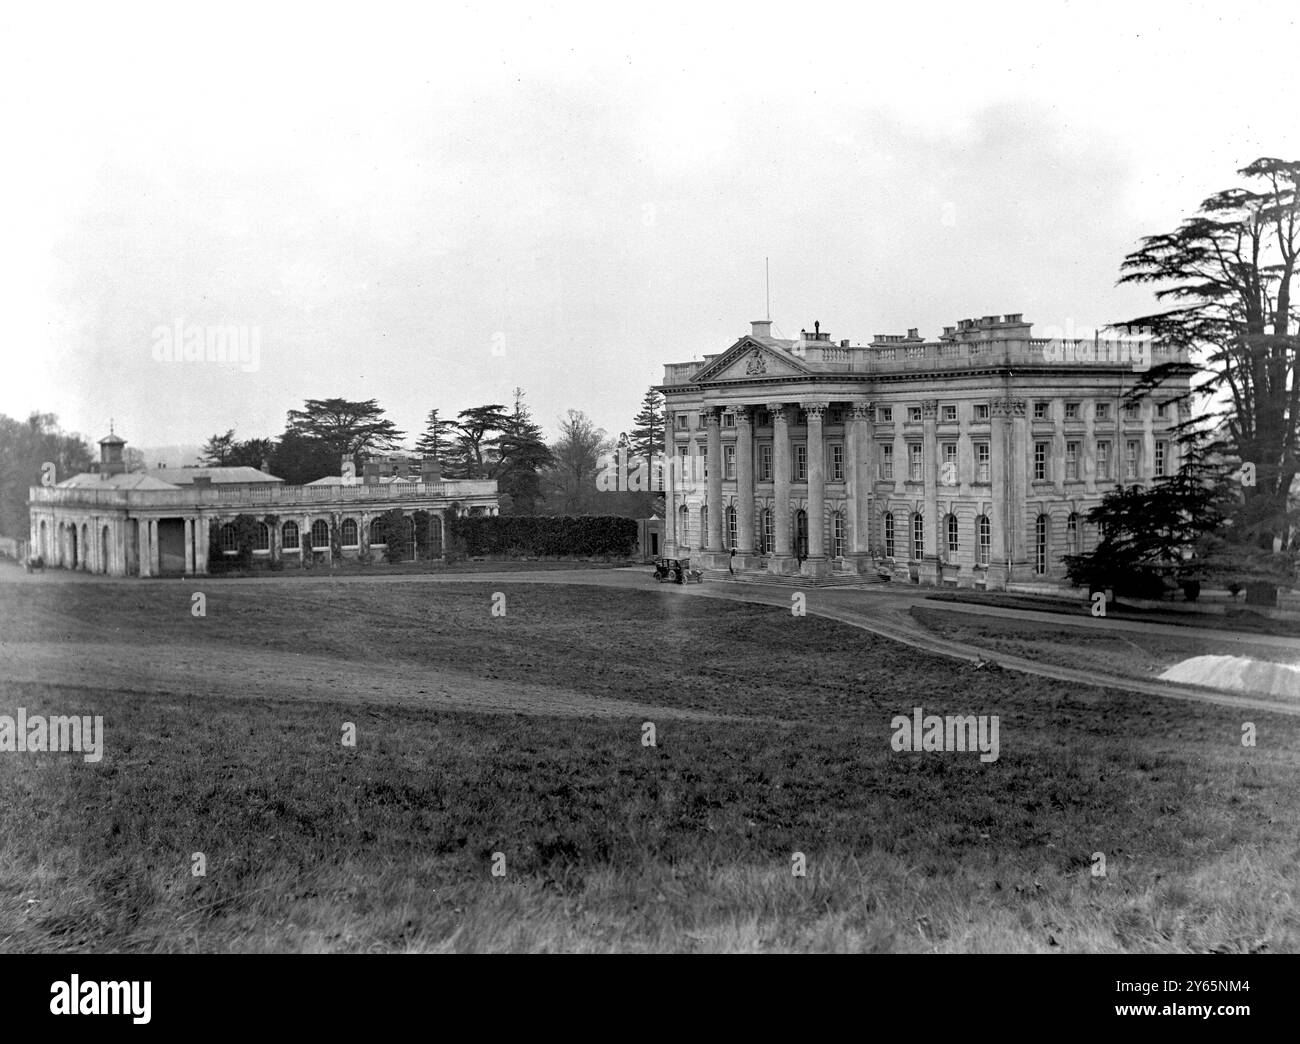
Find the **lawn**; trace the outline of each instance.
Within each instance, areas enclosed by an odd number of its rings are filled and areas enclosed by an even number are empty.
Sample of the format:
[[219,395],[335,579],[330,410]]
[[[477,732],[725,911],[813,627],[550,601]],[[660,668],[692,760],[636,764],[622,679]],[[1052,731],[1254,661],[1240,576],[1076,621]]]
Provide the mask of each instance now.
[[1007,654],[1072,668],[1095,668],[1110,675],[1154,678],[1173,665],[1192,657],[1204,655],[1238,656],[1279,663],[1293,663],[1298,655],[1285,649],[1251,643],[1249,633],[1237,641],[1201,637],[1192,629],[1185,636],[1087,628],[1030,620],[995,617],[915,606],[909,614],[933,633],[959,643],[966,643]]
[[[104,761],[92,766],[73,753],[0,753],[0,950],[291,951],[786,951],[1293,951],[1300,947],[1294,867],[1300,855],[1300,719],[1257,714],[1258,747],[1241,746],[1241,712],[975,670],[827,620],[669,591],[515,585],[330,583],[306,579],[208,587],[205,618],[190,616],[189,587],[175,583],[0,585],[0,712],[103,714],[107,736]],[[976,754],[894,753],[890,720],[920,704],[927,713],[998,714],[1001,757],[987,765]],[[228,661],[234,655],[282,666],[251,685],[239,669],[163,692],[146,682],[166,665]],[[470,693],[453,709],[356,682],[370,672]],[[494,690],[562,694],[579,712],[501,711]],[[624,711],[631,703],[655,708],[656,747],[642,745],[644,715]],[[106,649],[140,656],[138,672],[101,660]],[[357,724],[357,747],[341,745],[343,722]],[[805,853],[807,877],[791,875],[792,853]],[[506,595],[507,615],[491,615],[493,592]],[[1105,853],[1107,876],[1092,876],[1093,853]],[[206,876],[191,875],[193,853],[205,854]]]

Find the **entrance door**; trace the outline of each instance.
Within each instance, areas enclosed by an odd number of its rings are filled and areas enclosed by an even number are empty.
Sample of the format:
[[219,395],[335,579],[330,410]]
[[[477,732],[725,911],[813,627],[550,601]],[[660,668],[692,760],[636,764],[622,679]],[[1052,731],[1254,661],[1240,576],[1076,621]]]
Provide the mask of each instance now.
[[185,537],[184,520],[180,518],[165,518],[157,521],[160,574],[180,574],[185,572]]

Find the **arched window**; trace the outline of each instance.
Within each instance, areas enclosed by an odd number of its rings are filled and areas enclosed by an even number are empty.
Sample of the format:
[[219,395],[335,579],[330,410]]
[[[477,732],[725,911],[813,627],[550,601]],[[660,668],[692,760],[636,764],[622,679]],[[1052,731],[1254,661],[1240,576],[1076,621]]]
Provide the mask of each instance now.
[[989,517],[982,515],[977,518],[977,564],[986,566],[990,563],[991,545],[991,529]]
[[921,559],[924,554],[924,522],[923,515],[919,512],[912,515],[912,536],[911,557],[915,560]]
[[256,527],[253,546],[254,551],[269,551],[270,547],[270,530],[267,524],[263,522],[259,522]]
[[1073,512],[1067,517],[1066,538],[1067,552],[1070,554],[1080,554],[1078,514]]
[[809,527],[807,512],[801,509],[796,512],[795,519],[795,543],[796,555],[800,558],[808,557]]
[[1048,572],[1049,517],[1044,514],[1037,517],[1035,527],[1035,574],[1044,575]]
[[959,525],[958,520],[955,514],[947,514],[946,521],[947,547],[949,555],[956,555],[960,552]]
[[348,518],[343,521],[341,527],[341,545],[345,547],[354,547],[358,546],[358,528],[357,523],[354,519]]
[[235,554],[238,549],[236,527],[231,523],[227,523],[221,526],[219,534],[219,544],[222,552],[228,554]]
[[323,520],[318,519],[312,524],[310,532],[312,546],[313,550],[329,548],[329,528],[327,523]]
[[845,522],[843,513],[835,511],[832,515],[832,556],[838,558],[845,556]]
[[379,518],[375,518],[370,522],[369,529],[369,537],[368,541],[370,545],[382,547],[386,545],[386,540],[384,536]]
[[735,506],[727,506],[725,514],[726,534],[726,540],[728,549],[737,547],[737,510]]
[[689,551],[690,545],[689,516],[689,510],[687,504],[682,504],[679,510],[679,525],[678,529],[679,537],[679,548]]
[[771,508],[765,508],[762,513],[761,525],[762,553],[767,554],[774,554],[774,516]]
[[298,525],[294,522],[285,522],[282,528],[282,549],[284,553],[300,551],[300,538]]
[[895,526],[893,512],[886,512],[883,519],[884,533],[885,553],[886,557],[891,558],[895,557]]

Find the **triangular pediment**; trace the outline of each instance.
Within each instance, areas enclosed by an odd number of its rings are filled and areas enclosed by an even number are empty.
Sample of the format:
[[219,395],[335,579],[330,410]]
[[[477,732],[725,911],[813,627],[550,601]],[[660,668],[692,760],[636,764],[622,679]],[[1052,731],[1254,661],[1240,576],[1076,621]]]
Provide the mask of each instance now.
[[692,383],[704,383],[750,381],[801,375],[810,372],[803,364],[783,351],[772,347],[752,337],[743,338],[720,356],[694,375]]

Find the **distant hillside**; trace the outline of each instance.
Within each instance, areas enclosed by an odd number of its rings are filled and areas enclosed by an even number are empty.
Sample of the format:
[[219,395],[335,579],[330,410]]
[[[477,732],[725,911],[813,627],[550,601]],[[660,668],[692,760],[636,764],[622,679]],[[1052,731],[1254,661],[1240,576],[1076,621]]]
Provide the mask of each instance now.
[[160,466],[171,467],[180,467],[197,464],[202,453],[203,448],[201,444],[134,447],[127,447],[142,452],[145,467],[150,470]]

